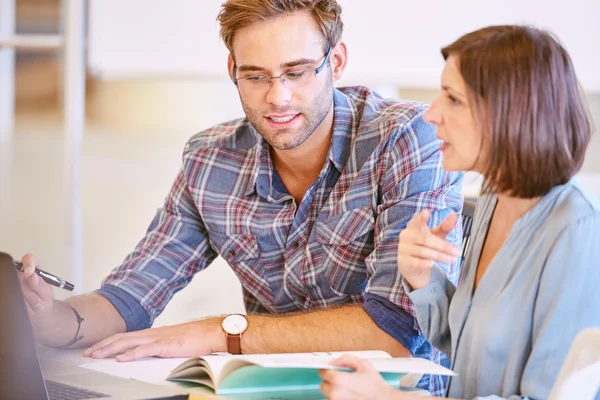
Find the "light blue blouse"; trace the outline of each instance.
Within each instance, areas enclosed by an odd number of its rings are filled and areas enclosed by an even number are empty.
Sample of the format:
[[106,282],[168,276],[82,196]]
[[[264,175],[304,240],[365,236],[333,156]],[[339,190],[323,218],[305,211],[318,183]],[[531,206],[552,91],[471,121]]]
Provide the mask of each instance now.
[[471,240],[457,289],[449,282],[440,268],[435,265],[430,285],[414,291],[405,281],[404,285],[414,305],[418,322],[429,341],[447,354],[458,376],[451,379],[447,397],[466,399],[547,399],[570,346],[578,332],[587,327],[600,326],[600,201],[586,193],[574,179],[566,184],[556,187],[514,224],[507,240],[490,263],[472,297],[477,265],[497,200],[495,196],[485,195],[478,199]]

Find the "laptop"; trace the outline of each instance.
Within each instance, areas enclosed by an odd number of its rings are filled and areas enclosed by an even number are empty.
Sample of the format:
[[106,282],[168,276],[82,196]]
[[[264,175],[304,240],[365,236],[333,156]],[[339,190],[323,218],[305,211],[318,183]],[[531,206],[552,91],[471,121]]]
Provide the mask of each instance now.
[[55,400],[116,399],[124,400],[137,399],[187,399],[185,392],[181,388],[156,385],[120,378],[81,368],[65,359],[55,357],[42,359],[43,371],[38,356],[31,326],[16,271],[8,254],[0,252],[0,399]]

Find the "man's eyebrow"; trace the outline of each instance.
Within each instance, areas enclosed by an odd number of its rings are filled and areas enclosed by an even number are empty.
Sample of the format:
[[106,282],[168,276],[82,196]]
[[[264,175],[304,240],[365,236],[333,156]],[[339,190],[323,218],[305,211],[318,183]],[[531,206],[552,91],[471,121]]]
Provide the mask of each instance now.
[[[313,64],[317,62],[317,60],[308,58],[302,58],[281,64],[280,65],[281,68],[288,68],[303,65]],[[242,65],[237,68],[239,72],[260,72],[267,70],[263,67],[253,65]]]
[[258,66],[250,65],[242,65],[238,67],[237,66],[237,70],[241,72],[250,71],[264,71],[264,68]]
[[317,60],[313,59],[306,58],[303,58],[289,62],[281,64],[281,68],[287,68],[296,66],[300,65],[313,64],[317,62]]

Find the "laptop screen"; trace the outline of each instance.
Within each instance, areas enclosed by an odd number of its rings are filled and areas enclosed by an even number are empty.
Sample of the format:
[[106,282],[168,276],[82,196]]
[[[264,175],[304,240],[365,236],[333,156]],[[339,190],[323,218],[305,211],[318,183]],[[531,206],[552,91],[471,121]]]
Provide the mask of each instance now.
[[35,347],[35,343],[25,303],[19,283],[16,270],[9,255],[0,252],[0,399],[44,399],[48,398]]

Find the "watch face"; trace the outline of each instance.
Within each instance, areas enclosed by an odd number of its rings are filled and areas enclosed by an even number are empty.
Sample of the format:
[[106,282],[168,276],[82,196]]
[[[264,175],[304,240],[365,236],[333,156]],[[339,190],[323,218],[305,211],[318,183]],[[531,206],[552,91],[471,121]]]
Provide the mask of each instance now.
[[230,334],[240,334],[244,332],[248,327],[248,323],[245,317],[236,313],[225,318],[222,324],[223,329]]

